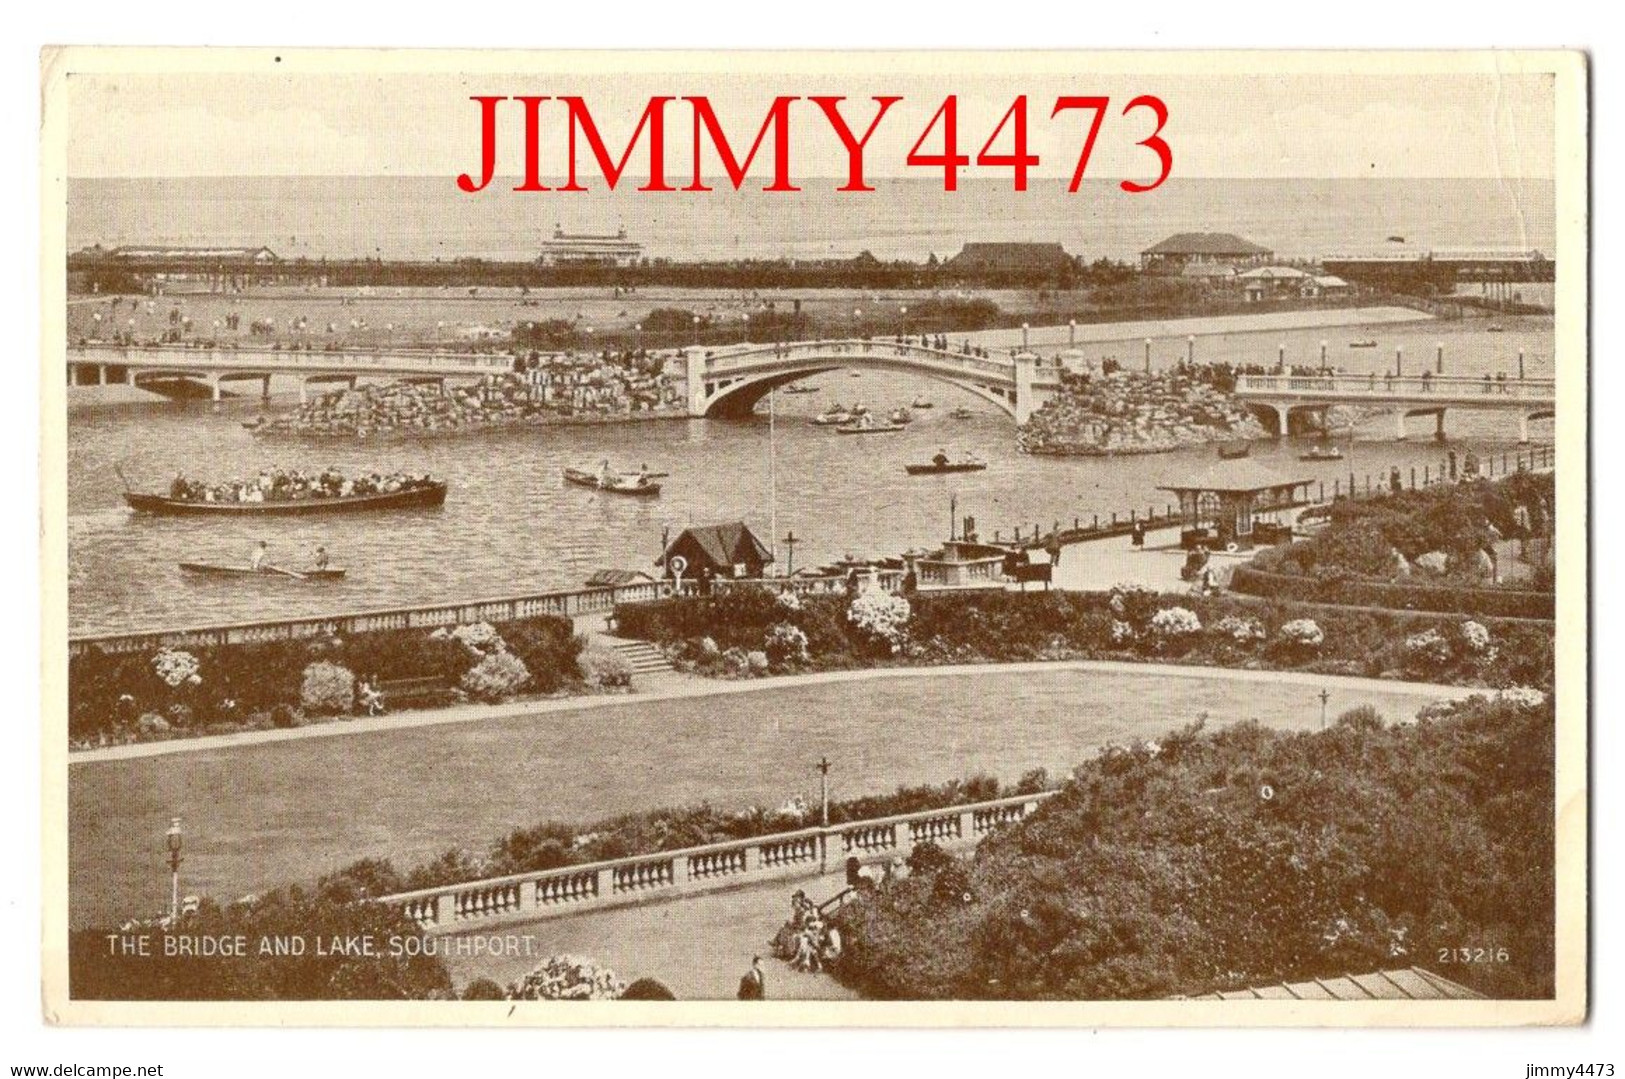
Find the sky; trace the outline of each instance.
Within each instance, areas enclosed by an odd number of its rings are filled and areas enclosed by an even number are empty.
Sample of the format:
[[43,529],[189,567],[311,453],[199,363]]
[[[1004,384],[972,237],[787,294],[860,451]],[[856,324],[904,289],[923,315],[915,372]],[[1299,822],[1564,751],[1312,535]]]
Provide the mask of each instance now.
[[[1135,96],[1157,95],[1170,114],[1161,134],[1173,151],[1173,175],[1184,177],[1550,177],[1554,175],[1554,78],[1546,72],[1519,73],[1504,54],[918,54],[554,54],[299,54],[249,50],[211,54],[72,53],[66,93],[46,106],[66,109],[67,174],[77,177],[284,175],[454,175],[480,170],[480,129],[473,95],[581,95],[617,157],[651,95],[707,95],[737,153],[744,156],[775,95],[844,94],[843,113],[859,134],[875,113],[874,94],[902,95],[876,129],[865,156],[868,176],[941,175],[904,162],[948,94],[958,96],[959,152],[975,157],[1018,95],[1027,95],[1029,152],[1039,156],[1033,177],[1071,176],[1091,117],[1087,111],[1050,115],[1060,95],[1106,96],[1110,100],[1086,175],[1151,180],[1160,168],[1155,153],[1137,144],[1156,128],[1151,109],[1123,110]],[[846,154],[818,107],[803,99],[790,111],[792,171],[797,178],[845,175]],[[565,172],[567,128],[564,107],[555,100],[542,105],[541,173],[557,177]],[[691,168],[692,115],[679,100],[667,112],[667,168],[680,177]],[[511,100],[499,108],[498,174],[516,176],[521,167],[521,108]],[[646,175],[646,148],[640,144],[630,159],[629,175]],[[769,156],[765,145],[750,173],[767,183]],[[714,151],[706,148],[706,175],[726,182]],[[941,149],[941,125],[927,137],[921,152]],[[1010,150],[1012,130],[1007,125],[993,151]],[[670,70],[651,72],[649,55]],[[963,175],[1009,175],[990,168]]]

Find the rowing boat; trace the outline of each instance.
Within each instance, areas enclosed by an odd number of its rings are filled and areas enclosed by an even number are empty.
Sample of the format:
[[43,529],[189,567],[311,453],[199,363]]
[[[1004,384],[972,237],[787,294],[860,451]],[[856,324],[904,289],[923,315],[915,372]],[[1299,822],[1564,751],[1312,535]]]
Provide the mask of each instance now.
[[126,492],[124,496],[130,507],[137,512],[161,515],[223,515],[227,516],[302,515],[325,513],[439,507],[445,502],[447,483],[437,481],[395,491],[345,496],[269,499],[257,502],[179,499],[157,494]]
[[612,475],[607,482],[598,474],[578,469],[566,468],[563,473],[566,482],[608,493],[648,497],[660,494],[661,484],[652,482],[640,482],[637,476]]
[[914,464],[905,465],[905,471],[910,475],[928,475],[970,472],[985,470],[987,467],[986,463],[979,460],[965,460],[957,462]]
[[291,570],[267,565],[258,569],[249,566],[183,562],[178,565],[182,571],[196,575],[216,577],[235,577],[248,576],[266,578],[292,579],[306,581],[330,581],[342,579],[347,571],[341,568]]

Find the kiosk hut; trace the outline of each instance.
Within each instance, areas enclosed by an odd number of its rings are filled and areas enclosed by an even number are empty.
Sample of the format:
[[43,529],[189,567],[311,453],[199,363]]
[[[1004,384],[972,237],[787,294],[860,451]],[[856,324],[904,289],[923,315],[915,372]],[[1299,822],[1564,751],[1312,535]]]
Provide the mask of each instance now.
[[1267,519],[1272,514],[1307,504],[1309,479],[1285,478],[1251,459],[1219,460],[1197,475],[1176,484],[1162,485],[1157,489],[1173,492],[1177,496],[1182,519],[1181,545],[1187,549],[1202,545],[1228,551],[1251,549],[1255,544],[1275,542],[1290,536],[1290,528]]
[[704,581],[713,578],[761,578],[766,564],[773,561],[772,554],[743,522],[728,523],[686,528],[669,544],[655,564],[664,568],[666,576]]

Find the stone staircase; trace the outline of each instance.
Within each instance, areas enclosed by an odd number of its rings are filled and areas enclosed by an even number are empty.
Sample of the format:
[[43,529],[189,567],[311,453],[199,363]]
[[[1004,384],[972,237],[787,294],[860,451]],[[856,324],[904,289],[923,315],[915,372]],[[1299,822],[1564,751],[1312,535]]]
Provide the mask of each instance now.
[[603,640],[609,648],[623,658],[630,665],[634,678],[648,675],[673,672],[673,668],[665,656],[649,642],[643,640],[611,637],[607,637]]

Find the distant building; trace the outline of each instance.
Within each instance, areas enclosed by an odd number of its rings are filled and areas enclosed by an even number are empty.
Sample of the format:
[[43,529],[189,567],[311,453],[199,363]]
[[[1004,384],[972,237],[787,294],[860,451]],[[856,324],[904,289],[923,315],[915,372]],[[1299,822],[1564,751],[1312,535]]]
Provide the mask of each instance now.
[[642,245],[629,239],[624,227],[612,235],[567,234],[557,225],[551,239],[543,241],[538,261],[544,266],[585,266],[628,267],[636,264],[642,257]]
[[1192,232],[1176,234],[1141,252],[1141,269],[1150,273],[1179,274],[1188,266],[1198,264],[1216,264],[1232,266],[1252,266],[1272,261],[1275,254],[1271,250],[1229,233]]
[[210,265],[222,263],[252,263],[260,265],[273,264],[281,260],[269,247],[200,247],[149,245],[128,245],[116,247],[105,253],[108,258],[155,263],[193,263],[201,265]]
[[1288,295],[1312,295],[1314,276],[1298,268],[1283,266],[1263,266],[1238,274],[1237,279],[1247,300],[1256,302],[1273,296]]
[[960,252],[947,261],[946,268],[965,274],[989,275],[1010,274],[1037,274],[1057,272],[1074,266],[1073,257],[1067,253],[1061,243],[972,242],[965,244]]
[[720,524],[685,528],[667,547],[655,564],[664,567],[668,576],[679,576],[673,560],[681,558],[681,576],[691,581],[706,575],[725,578],[761,578],[765,565],[773,561],[772,554],[742,521]]

